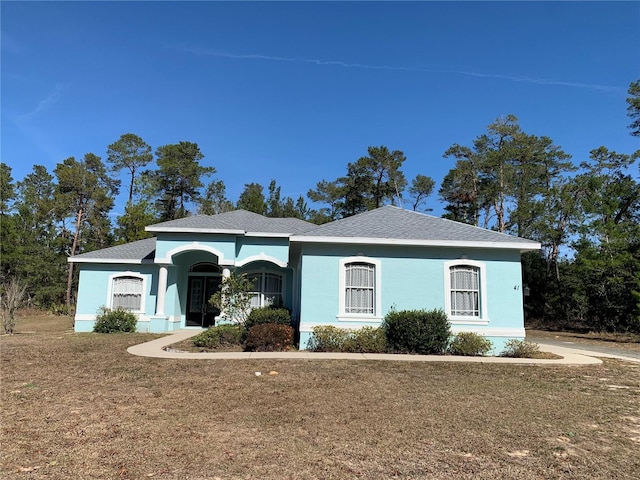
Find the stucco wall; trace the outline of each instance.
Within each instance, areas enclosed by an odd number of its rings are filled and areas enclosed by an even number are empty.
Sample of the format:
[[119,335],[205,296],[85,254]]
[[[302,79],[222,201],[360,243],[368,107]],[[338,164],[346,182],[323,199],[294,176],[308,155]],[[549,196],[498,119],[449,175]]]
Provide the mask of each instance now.
[[79,264],[80,271],[78,295],[74,324],[75,332],[92,332],[96,317],[101,307],[111,307],[110,293],[111,281],[114,275],[126,275],[141,276],[144,282],[143,309],[138,315],[138,331],[148,331],[148,323],[150,318],[155,312],[157,289],[157,265],[132,265],[104,264],[100,265],[90,264]]
[[301,348],[305,347],[313,325],[328,324],[344,328],[357,328],[363,325],[379,325],[380,321],[367,321],[363,319],[348,322],[338,318],[340,289],[339,284],[340,260],[346,257],[362,256],[380,260],[380,279],[381,311],[376,313],[382,318],[393,306],[396,310],[445,308],[445,262],[463,258],[481,263],[484,269],[486,298],[486,317],[479,323],[452,322],[452,331],[473,331],[489,337],[500,351],[505,339],[524,337],[520,255],[518,251],[485,249],[418,247],[305,244],[302,248],[301,259]]

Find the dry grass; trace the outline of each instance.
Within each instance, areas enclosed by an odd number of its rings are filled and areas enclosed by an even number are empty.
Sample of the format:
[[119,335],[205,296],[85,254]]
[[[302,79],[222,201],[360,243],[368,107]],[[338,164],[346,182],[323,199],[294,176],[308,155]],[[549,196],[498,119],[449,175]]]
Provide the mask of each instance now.
[[432,363],[275,360],[224,361],[147,359],[128,355],[125,348],[153,337],[139,334],[70,334],[68,321],[57,328],[55,318],[19,322],[17,330],[37,332],[1,337],[1,477],[36,479],[153,478],[170,479],[289,479],[381,479],[398,478],[539,479],[544,478],[635,479],[640,471],[640,365],[609,361],[598,367],[562,367]]

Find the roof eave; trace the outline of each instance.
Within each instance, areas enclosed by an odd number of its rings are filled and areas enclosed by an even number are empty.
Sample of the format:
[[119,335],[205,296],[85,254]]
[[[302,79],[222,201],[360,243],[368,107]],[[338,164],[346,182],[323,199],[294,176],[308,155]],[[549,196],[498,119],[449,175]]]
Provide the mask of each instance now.
[[68,257],[67,260],[68,263],[84,263],[117,264],[152,264],[154,263],[153,259],[126,259],[104,258],[84,258]]
[[421,240],[417,239],[370,238],[362,237],[339,237],[317,236],[297,236],[295,235],[290,237],[291,242],[310,243],[354,244],[388,245],[409,246],[457,247],[470,248],[511,249],[516,249],[522,252],[540,250],[541,244],[537,242],[522,242],[518,241],[508,242],[472,241]]
[[201,228],[193,227],[165,227],[149,226],[145,227],[145,231],[149,232],[162,233],[200,233],[219,234],[242,235],[246,234],[244,230],[230,229]]

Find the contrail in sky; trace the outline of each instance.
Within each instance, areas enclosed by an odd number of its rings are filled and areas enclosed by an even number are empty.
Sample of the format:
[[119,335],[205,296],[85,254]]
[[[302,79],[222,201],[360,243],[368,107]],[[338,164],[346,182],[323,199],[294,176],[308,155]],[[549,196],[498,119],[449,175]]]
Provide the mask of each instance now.
[[626,90],[623,88],[614,86],[594,84],[571,82],[517,76],[501,74],[484,73],[467,70],[444,69],[398,66],[351,63],[334,60],[325,60],[306,58],[297,58],[257,54],[238,54],[195,48],[182,48],[195,55],[244,60],[263,60],[277,62],[302,63],[324,66],[336,66],[346,68],[377,70],[431,73],[445,73],[484,78],[490,78],[542,85],[554,85],[575,88],[588,89],[605,92],[619,92]]

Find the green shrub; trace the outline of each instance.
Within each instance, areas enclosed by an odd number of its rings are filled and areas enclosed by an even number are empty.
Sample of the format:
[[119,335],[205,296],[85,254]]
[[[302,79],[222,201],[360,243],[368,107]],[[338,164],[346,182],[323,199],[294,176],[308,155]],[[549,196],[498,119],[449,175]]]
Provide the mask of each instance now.
[[354,330],[344,329],[329,325],[324,326],[317,326],[313,328],[313,332],[307,346],[309,350],[317,352],[336,352],[359,353],[384,353],[386,350],[386,336],[383,329],[366,326]]
[[379,327],[375,328],[370,326],[365,326],[355,330],[348,331],[348,335],[341,351],[355,353],[386,353],[387,345],[385,330]]
[[483,356],[493,349],[492,341],[476,333],[470,332],[461,332],[454,336],[449,346],[449,351],[452,355],[469,356]]
[[331,325],[313,326],[312,334],[307,345],[308,350],[316,352],[341,352],[349,335],[349,331]]
[[96,322],[94,326],[94,332],[101,333],[128,332],[135,332],[137,325],[137,319],[136,315],[129,311],[122,308],[112,310],[102,307],[96,318]]
[[448,318],[443,310],[412,310],[410,311],[392,311],[387,314],[383,323],[383,327],[386,333],[387,343],[392,352],[399,353],[424,354],[443,354],[447,348],[451,334]]
[[212,326],[205,331],[191,338],[194,346],[204,348],[213,349],[225,346],[239,345],[241,344],[244,331],[242,325],[232,324],[220,324],[222,325]]
[[272,324],[260,324],[250,328],[247,335],[245,350],[250,351],[285,351],[290,350],[293,342],[293,329],[290,325]]
[[504,357],[519,358],[533,358],[541,353],[538,344],[524,340],[511,339],[506,342],[504,351],[500,355]]
[[289,325],[291,324],[291,314],[287,309],[270,307],[253,308],[245,322],[245,327],[247,331],[252,327],[256,325],[268,324]]

